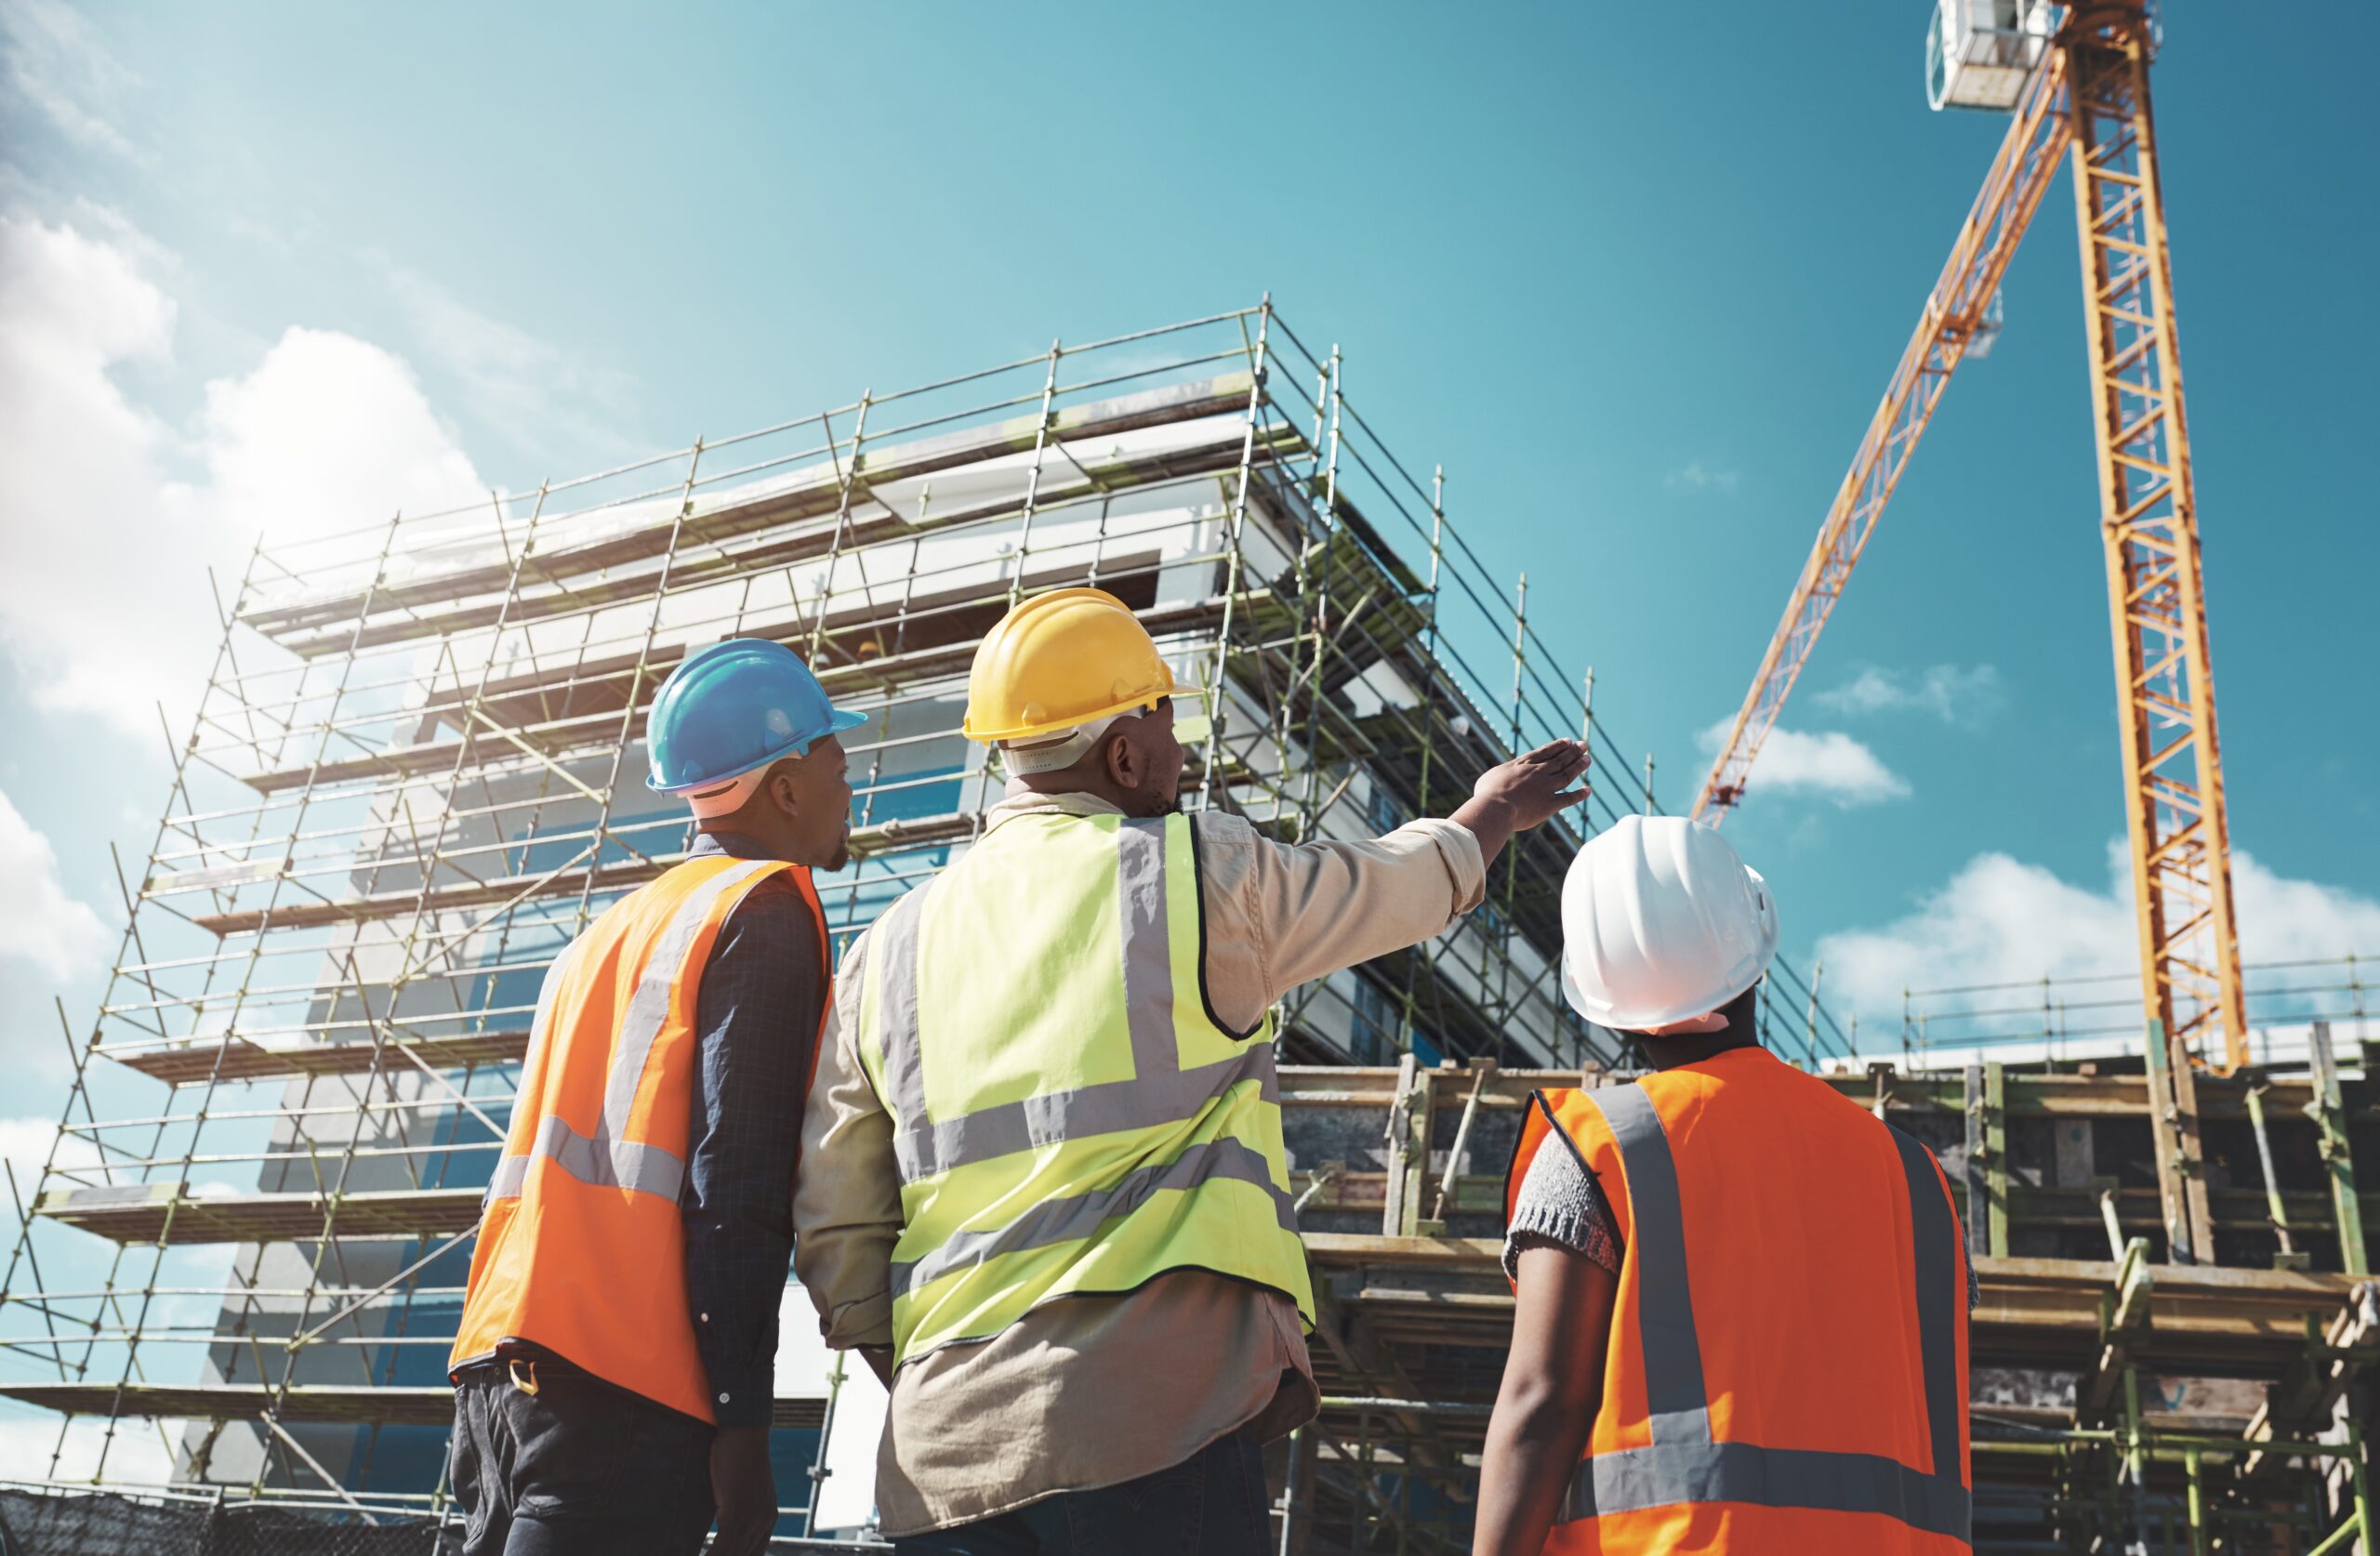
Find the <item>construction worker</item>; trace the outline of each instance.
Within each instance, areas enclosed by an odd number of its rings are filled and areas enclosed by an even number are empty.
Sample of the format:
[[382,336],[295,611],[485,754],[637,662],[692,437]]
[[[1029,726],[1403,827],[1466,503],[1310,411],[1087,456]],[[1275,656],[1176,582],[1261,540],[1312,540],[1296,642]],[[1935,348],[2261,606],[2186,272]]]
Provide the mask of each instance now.
[[838,735],[863,719],[835,708],[800,659],[776,643],[733,639],[693,653],[659,689],[648,720],[649,786],[689,803],[700,836],[684,861],[608,908],[556,957],[542,986],[505,1150],[489,1186],[450,1369],[457,1392],[450,1481],[465,1512],[468,1556],[696,1552],[717,1511],[717,1553],[761,1551],[777,1518],[769,1445],[777,1316],[788,1269],[798,1118],[832,996],[827,942],[810,869],[847,863],[851,793]]
[[876,1490],[880,1525],[906,1556],[1178,1551],[1186,1556],[1253,1556],[1268,1543],[1262,1445],[1313,1417],[1319,1399],[1304,1338],[1314,1306],[1291,1205],[1273,1056],[1273,1004],[1295,985],[1439,934],[1481,899],[1484,867],[1513,836],[1583,798],[1584,747],[1560,741],[1489,771],[1450,820],[1419,820],[1374,841],[1278,844],[1236,815],[1178,813],[1186,723],[1177,723],[1174,675],[1130,607],[1098,589],[1069,588],[1023,601],[994,627],[973,658],[964,731],[999,748],[1011,782],[965,856],[888,909],[845,956],[835,1022],[805,1122],[796,1267],[831,1347],[862,1349],[892,1388]]
[[1679,818],[1625,817],[1590,840],[1565,880],[1563,988],[1573,1006],[1597,1025],[1637,1035],[1654,1068],[1630,1084],[1536,1093],[1509,1173],[1506,1267],[1516,1285],[1514,1334],[1485,1448],[1474,1556],[1689,1551],[1947,1553],[1970,1549],[1966,1311],[1973,1295],[1949,1184],[1925,1147],[1759,1046],[1754,1002],[1778,933],[1768,888],[1715,831]]

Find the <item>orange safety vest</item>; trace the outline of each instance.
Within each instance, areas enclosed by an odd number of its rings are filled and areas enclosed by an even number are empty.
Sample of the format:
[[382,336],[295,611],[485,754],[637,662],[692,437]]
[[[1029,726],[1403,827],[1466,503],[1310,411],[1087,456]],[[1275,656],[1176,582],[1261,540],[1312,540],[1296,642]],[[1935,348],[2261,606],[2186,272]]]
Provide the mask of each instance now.
[[506,1146],[486,1194],[449,1371],[496,1356],[514,1341],[532,1343],[609,1382],[691,1417],[715,1420],[687,1301],[681,1206],[698,1041],[695,1023],[700,976],[722,926],[749,891],[779,873],[798,886],[819,929],[822,969],[826,962],[825,918],[806,867],[717,855],[686,861],[611,906],[554,960],[541,988]]
[[1508,1217],[1536,1151],[1558,1134],[1597,1180],[1623,1249],[1608,1336],[1601,1404],[1546,1551],[1552,1555],[1679,1551],[1937,1553],[1971,1550],[1965,1271],[1950,1186],[1925,1147],[1765,1050],[1747,1047],[1606,1089],[1538,1092],[1526,1115],[1506,1185]]

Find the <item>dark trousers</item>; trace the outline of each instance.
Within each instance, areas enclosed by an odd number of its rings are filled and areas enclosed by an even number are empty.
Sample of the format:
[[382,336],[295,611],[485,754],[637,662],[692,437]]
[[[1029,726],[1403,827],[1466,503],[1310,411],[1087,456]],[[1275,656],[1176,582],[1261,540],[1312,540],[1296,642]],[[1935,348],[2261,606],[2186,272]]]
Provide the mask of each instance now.
[[689,1556],[700,1549],[714,1515],[708,1465],[712,1426],[607,1385],[562,1362],[543,1360],[472,1367],[459,1378],[450,1465],[450,1483],[465,1516],[464,1556]]
[[1268,1506],[1261,1444],[1245,1429],[1218,1440],[1180,1465],[1116,1486],[1054,1496],[997,1518],[893,1541],[895,1556],[1263,1556],[1268,1547]]

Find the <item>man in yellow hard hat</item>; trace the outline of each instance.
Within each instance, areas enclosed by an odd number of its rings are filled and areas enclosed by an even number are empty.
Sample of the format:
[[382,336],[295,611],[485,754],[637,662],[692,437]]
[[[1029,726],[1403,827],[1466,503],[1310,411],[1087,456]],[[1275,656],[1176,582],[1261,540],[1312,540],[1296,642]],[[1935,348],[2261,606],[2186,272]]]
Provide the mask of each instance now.
[[1313,1418],[1319,1401],[1305,1342],[1314,1307],[1290,1197],[1273,1052],[1273,1005],[1297,984],[1437,935],[1480,900],[1485,868],[1512,837],[1583,798],[1584,746],[1559,741],[1489,771],[1451,819],[1417,821],[1374,841],[1277,844],[1229,813],[1179,814],[1184,753],[1170,667],[1130,609],[1104,591],[1076,587],[1025,600],[992,629],[972,663],[965,732],[999,748],[1011,784],[965,856],[890,908],[848,952],[803,1129],[796,1268],[832,1347],[862,1349],[892,1391],[876,1490],[883,1530],[911,1554],[1140,1551],[1160,1531],[1184,1552],[1254,1556],[1267,1542],[1262,1444]]

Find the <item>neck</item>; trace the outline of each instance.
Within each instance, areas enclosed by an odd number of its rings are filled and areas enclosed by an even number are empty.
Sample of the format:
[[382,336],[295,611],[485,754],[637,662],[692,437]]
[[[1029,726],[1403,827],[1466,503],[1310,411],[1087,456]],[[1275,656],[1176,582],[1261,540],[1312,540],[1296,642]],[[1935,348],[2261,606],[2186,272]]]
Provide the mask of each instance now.
[[696,824],[699,836],[714,838],[725,851],[740,857],[764,858],[790,864],[802,864],[783,840],[770,837],[763,831],[737,825],[734,817],[724,817]]
[[1757,986],[1734,999],[1724,1010],[1728,1019],[1726,1026],[1712,1032],[1667,1036],[1633,1034],[1637,1045],[1654,1069],[1663,1071],[1705,1061],[1733,1049],[1761,1047],[1756,1022]]
[[1118,786],[1103,775],[1093,778],[1078,775],[1069,770],[1052,773],[1029,775],[1020,780],[1028,791],[1047,796],[1081,795],[1105,801],[1129,816],[1135,814],[1135,796]]

